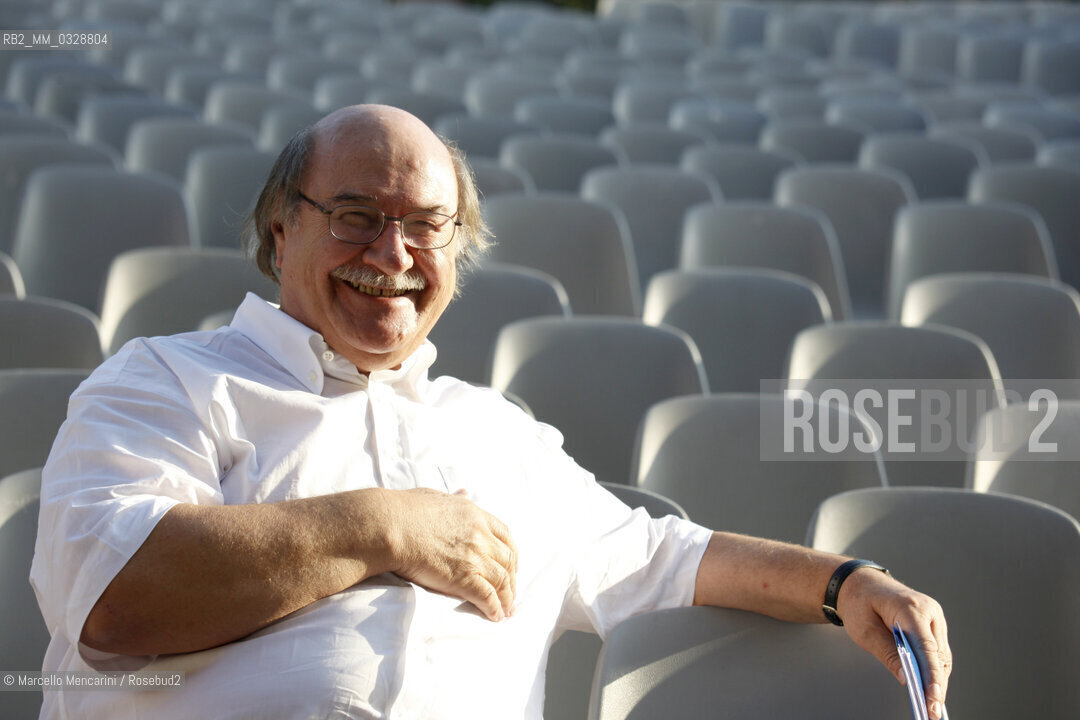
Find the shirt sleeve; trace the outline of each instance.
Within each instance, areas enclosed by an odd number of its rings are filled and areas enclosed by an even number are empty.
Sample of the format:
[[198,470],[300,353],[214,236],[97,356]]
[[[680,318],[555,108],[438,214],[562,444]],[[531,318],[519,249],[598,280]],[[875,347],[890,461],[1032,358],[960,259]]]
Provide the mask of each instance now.
[[212,441],[181,383],[151,352],[139,352],[130,345],[92,374],[70,399],[67,419],[61,428],[43,471],[38,533],[30,578],[51,634],[62,634],[92,668],[129,668],[151,660],[130,658],[118,666],[119,656],[102,654],[78,644],[86,618],[103,591],[146,539],[163,515],[178,503],[222,504],[217,455]]
[[561,435],[547,427],[549,434],[545,440],[561,458],[560,504],[565,514],[560,526],[570,533],[574,557],[572,582],[568,591],[560,625],[565,629],[593,630],[604,637],[611,628],[631,616],[653,610],[687,606],[693,603],[698,568],[712,534],[710,530],[678,517],[651,518],[643,508],[631,509],[596,482],[593,476],[574,462],[561,450]]

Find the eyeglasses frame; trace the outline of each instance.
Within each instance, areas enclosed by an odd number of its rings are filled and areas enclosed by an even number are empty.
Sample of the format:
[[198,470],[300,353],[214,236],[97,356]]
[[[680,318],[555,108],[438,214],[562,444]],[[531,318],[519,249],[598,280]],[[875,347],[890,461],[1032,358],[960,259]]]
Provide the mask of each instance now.
[[[457,212],[452,215],[423,210],[413,211],[397,217],[388,215],[380,209],[372,206],[360,205],[341,205],[328,209],[321,204],[307,196],[304,192],[297,190],[299,197],[316,209],[327,216],[328,228],[333,236],[338,240],[347,244],[362,246],[373,244],[382,234],[386,229],[388,222],[395,221],[400,224],[402,238],[406,245],[416,250],[433,250],[445,248],[451,244],[456,236],[456,229],[464,224],[457,219]],[[330,222],[334,213],[338,210],[346,207],[353,207],[373,210],[379,213],[383,219],[382,224],[378,232],[368,242],[357,242],[344,239],[335,234]],[[407,216],[414,213],[424,213],[442,216],[452,220],[455,230],[446,243],[442,245],[431,247],[419,247],[413,244],[404,232],[403,220]]]

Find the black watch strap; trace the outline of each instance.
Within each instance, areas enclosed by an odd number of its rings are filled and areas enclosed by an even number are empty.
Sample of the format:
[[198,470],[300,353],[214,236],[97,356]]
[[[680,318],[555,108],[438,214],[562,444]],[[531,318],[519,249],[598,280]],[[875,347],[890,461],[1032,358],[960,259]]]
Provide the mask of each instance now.
[[843,626],[843,622],[837,613],[836,606],[839,592],[842,585],[849,575],[860,568],[867,567],[883,572],[887,575],[891,574],[886,568],[872,561],[864,559],[852,559],[841,564],[834,572],[827,586],[822,610],[827,620],[834,625]]

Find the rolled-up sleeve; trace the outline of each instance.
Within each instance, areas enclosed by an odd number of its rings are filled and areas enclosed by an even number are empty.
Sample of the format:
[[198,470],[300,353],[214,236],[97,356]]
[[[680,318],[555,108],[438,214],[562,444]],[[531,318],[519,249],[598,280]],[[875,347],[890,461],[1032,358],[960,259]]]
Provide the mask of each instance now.
[[71,397],[67,416],[43,470],[39,522],[31,580],[50,634],[62,634],[90,666],[106,669],[114,656],[101,655],[78,644],[85,620],[104,590],[139,548],[161,518],[177,503],[222,503],[217,455],[210,437],[179,382],[131,357],[127,348],[95,372]]

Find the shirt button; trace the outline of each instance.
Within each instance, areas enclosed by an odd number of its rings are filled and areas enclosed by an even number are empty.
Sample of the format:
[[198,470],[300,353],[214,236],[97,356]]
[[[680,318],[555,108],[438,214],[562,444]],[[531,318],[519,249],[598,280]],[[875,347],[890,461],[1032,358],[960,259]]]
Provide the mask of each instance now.
[[334,360],[335,356],[333,352],[328,350],[323,352],[322,357],[324,361],[330,362]]

